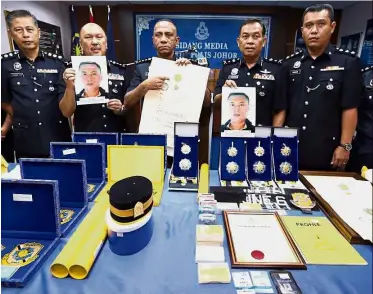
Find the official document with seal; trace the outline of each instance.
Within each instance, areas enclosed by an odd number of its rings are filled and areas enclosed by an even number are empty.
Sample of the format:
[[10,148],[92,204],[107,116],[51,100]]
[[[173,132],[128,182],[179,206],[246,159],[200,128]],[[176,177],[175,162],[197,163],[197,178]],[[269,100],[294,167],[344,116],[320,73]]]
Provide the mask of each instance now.
[[145,96],[139,129],[139,133],[158,134],[167,134],[167,154],[173,157],[174,125],[175,122],[191,122],[198,123],[201,111],[208,80],[210,69],[203,67],[190,64],[186,66],[177,66],[174,61],[154,57],[149,68],[148,78],[159,76],[167,76],[169,79],[165,81],[162,89],[158,90],[149,90]]

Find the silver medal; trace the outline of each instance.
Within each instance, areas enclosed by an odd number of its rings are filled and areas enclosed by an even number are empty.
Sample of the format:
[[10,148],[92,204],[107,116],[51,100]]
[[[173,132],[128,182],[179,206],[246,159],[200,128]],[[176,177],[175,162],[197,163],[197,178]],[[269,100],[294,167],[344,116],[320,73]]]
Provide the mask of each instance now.
[[230,157],[235,157],[237,155],[238,151],[233,145],[233,141],[232,144],[232,146],[228,148],[228,151],[227,152]]
[[266,168],[265,164],[263,162],[259,161],[258,161],[254,163],[253,168],[254,172],[258,174],[263,174],[265,172]]
[[236,174],[239,170],[239,167],[237,163],[232,161],[233,162],[229,162],[226,166],[226,169],[228,173],[232,174]]
[[179,166],[181,170],[186,171],[190,169],[191,167],[191,161],[187,159],[183,159],[179,162]]
[[182,143],[181,152],[186,155],[190,153],[191,151],[191,147],[188,145],[184,143]]
[[282,174],[289,175],[291,173],[292,169],[292,165],[288,162],[282,162],[280,165],[280,170]]
[[265,151],[263,147],[261,145],[259,140],[258,145],[254,150],[254,154],[259,157],[263,156],[265,153]]
[[283,147],[281,149],[281,155],[284,156],[289,156],[291,153],[291,148],[285,144],[283,142]]

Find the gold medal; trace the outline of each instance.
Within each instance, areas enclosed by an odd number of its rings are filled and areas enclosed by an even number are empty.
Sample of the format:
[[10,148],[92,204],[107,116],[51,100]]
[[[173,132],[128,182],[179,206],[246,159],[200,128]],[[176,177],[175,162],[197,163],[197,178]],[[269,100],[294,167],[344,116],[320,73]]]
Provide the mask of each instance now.
[[229,148],[227,152],[230,157],[234,157],[238,154],[238,150],[233,146],[233,142],[232,141],[232,146]]
[[259,157],[263,156],[265,153],[265,151],[263,147],[261,146],[259,145],[261,145],[260,141],[258,141],[258,145],[254,150],[254,154]]
[[6,254],[2,257],[2,265],[19,266],[24,266],[29,264],[38,258],[38,254],[42,249],[45,246],[41,244],[33,242],[28,242],[30,243],[25,243],[17,245],[10,253]]
[[233,162],[229,162],[226,166],[226,169],[228,173],[232,174],[236,174],[239,170],[239,167],[237,163],[232,161]]
[[266,168],[265,164],[263,162],[259,161],[258,161],[256,162],[255,162],[253,166],[253,171],[254,169],[255,173],[259,174],[263,174],[265,172]]
[[290,147],[283,143],[283,147],[281,149],[281,155],[284,156],[289,156],[291,154],[291,150]]
[[292,169],[292,165],[288,162],[282,162],[280,165],[280,169],[281,173],[286,174],[284,175],[289,175],[291,173]]

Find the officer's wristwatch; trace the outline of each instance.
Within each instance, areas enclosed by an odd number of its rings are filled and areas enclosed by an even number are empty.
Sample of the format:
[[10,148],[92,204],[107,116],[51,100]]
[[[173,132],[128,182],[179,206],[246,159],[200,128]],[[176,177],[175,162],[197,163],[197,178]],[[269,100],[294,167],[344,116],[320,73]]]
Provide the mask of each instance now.
[[352,150],[352,144],[351,143],[347,143],[343,144],[341,143],[339,146],[343,148],[348,152]]

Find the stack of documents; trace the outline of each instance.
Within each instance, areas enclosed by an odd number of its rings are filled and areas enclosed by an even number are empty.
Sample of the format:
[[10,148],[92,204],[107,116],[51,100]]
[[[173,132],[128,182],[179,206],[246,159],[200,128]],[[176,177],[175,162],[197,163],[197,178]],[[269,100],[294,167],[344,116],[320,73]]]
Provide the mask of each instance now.
[[312,176],[306,176],[306,178],[321,196],[345,222],[365,240],[373,241],[372,223],[373,219],[372,214],[372,199],[373,189],[372,184],[368,181],[357,180],[351,177]]

